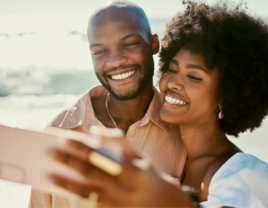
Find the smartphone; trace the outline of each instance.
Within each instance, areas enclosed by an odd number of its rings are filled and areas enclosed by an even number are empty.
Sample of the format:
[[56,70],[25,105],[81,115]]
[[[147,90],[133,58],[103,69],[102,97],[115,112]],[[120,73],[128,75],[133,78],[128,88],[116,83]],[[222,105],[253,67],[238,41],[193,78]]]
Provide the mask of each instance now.
[[[117,164],[123,161],[119,156],[115,156],[102,148],[100,142],[89,134],[75,132],[70,130],[57,129],[53,128],[44,132],[8,127],[9,126],[0,125],[0,178],[3,179],[32,185],[33,187],[47,192],[51,192],[66,197],[79,198],[79,196],[68,191],[51,183],[47,176],[53,172],[81,183],[88,183],[88,181],[80,174],[68,167],[54,160],[48,156],[48,150],[52,148],[62,149],[64,151],[72,152],[73,150],[68,147],[64,141],[67,139],[75,139],[84,142],[92,148],[97,150],[92,156],[92,160],[96,166],[101,168],[104,166],[98,163],[100,154],[102,158],[106,158],[113,161]],[[109,166],[109,161],[105,161]]]

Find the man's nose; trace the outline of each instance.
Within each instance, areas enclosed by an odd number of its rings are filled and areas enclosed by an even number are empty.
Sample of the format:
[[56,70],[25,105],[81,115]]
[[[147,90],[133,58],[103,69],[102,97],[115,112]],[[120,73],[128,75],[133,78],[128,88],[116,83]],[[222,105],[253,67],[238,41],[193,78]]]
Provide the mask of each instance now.
[[113,51],[111,51],[109,57],[107,61],[107,66],[110,67],[119,67],[123,65],[127,62],[127,57],[121,52],[123,51],[117,50]]

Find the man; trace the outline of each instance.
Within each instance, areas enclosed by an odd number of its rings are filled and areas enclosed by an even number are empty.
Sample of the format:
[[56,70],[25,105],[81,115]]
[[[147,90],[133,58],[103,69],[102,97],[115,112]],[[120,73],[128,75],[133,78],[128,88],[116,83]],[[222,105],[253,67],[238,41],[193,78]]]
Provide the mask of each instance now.
[[159,41],[157,35],[152,35],[148,20],[144,12],[139,6],[127,1],[116,1],[105,5],[92,14],[89,21],[88,28],[88,34],[89,46],[94,66],[95,73],[102,85],[90,89],[74,106],[58,115],[49,125],[50,126],[87,132],[92,125],[98,125],[113,128],[117,128],[122,129],[125,133],[125,140],[138,152],[146,152],[153,160],[156,166],[176,178],[180,178],[186,157],[186,153],[180,135],[180,131],[178,126],[168,124],[161,120],[159,116],[160,100],[159,92],[153,87],[154,64],[152,55],[157,53],[159,49]]

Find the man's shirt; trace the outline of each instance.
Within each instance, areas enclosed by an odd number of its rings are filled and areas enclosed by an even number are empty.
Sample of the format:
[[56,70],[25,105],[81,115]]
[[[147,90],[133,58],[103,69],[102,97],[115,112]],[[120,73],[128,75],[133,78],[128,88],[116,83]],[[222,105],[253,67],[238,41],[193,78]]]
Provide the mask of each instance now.
[[[183,170],[186,158],[186,150],[183,143],[179,126],[164,122],[160,117],[160,108],[161,104],[159,92],[155,89],[154,97],[153,98],[146,113],[142,119],[132,124],[129,128],[125,138],[126,142],[139,153],[143,152],[151,157],[156,167],[175,178],[180,178]],[[59,114],[48,126],[58,127],[66,129],[79,129],[80,125],[89,130],[90,126],[95,125],[104,126],[96,117],[93,109],[91,99],[99,96],[107,95],[108,91],[102,86],[96,86],[88,91],[87,93],[82,96],[75,105]]]

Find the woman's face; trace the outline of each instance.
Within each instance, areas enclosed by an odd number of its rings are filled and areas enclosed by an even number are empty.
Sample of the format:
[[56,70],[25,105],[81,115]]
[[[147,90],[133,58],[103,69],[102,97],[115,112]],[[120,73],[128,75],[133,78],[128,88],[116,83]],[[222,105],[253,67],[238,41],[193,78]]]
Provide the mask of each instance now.
[[220,103],[218,92],[219,78],[220,74],[218,69],[216,67],[212,70],[207,69],[203,56],[198,54],[193,54],[187,49],[181,49],[172,59],[169,64],[169,67],[167,71],[161,78],[159,84],[161,95],[161,106],[160,115],[163,120],[170,123],[174,123],[180,125],[201,125],[207,122],[216,121],[217,123],[219,110],[218,106]]

